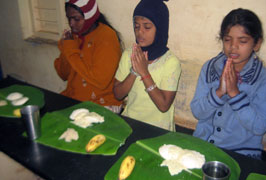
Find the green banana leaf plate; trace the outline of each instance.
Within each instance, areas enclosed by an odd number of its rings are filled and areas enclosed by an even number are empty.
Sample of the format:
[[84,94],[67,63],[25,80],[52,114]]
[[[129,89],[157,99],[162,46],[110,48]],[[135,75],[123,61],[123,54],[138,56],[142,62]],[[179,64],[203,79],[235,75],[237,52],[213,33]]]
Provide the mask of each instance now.
[[160,146],[167,144],[173,144],[185,149],[195,150],[205,155],[206,162],[215,160],[220,161],[226,164],[230,167],[231,173],[230,180],[235,180],[239,178],[240,172],[240,168],[237,162],[228,155],[225,152],[211,144],[195,137],[188,135],[180,133],[174,132],[170,132],[166,134],[155,138],[142,140],[138,141],[130,146],[127,150],[113,166],[109,170],[105,176],[105,180],[109,180],[118,179],[118,175],[121,163],[126,156],[130,155],[134,157],[136,161],[135,166],[131,174],[127,179],[130,180],[137,180],[141,179],[150,180],[176,180],[180,179],[185,180],[197,180],[202,179],[202,173],[201,169],[190,169],[192,172],[192,174],[185,171],[184,170],[180,173],[171,177],[167,167],[162,167],[159,165],[163,162],[163,158],[160,155],[158,151]]
[[[115,155],[120,146],[122,146],[127,138],[132,132],[131,127],[126,123],[124,119],[103,107],[94,103],[90,102],[84,102],[74,106],[58,111],[50,113],[46,113],[41,119],[41,130],[42,135],[36,141],[42,144],[58,149],[71,152],[85,154],[89,154],[86,152],[85,148],[90,139],[94,136],[98,134],[102,134],[106,137],[106,141],[99,147],[95,151],[88,153],[90,154]],[[104,122],[100,124],[93,124],[93,126],[85,128],[82,128],[72,123],[69,117],[73,110],[77,109],[80,108],[87,108],[91,112],[95,112],[104,117]],[[71,142],[67,142],[63,139],[59,140],[59,137],[69,128],[73,128],[78,132],[79,138],[78,140],[72,140]]]
[[246,180],[266,180],[266,175],[259,174],[255,173],[250,173],[247,178]]
[[[8,87],[0,89],[0,100],[5,100],[7,101],[7,105],[3,106],[0,106],[0,116],[5,117],[15,118],[18,117],[14,115],[13,111],[16,109],[20,109],[25,106],[30,105],[38,105],[41,109],[44,105],[44,95],[42,91],[36,88],[30,86],[18,85],[13,85]],[[29,100],[24,104],[20,106],[13,106],[10,101],[6,100],[6,98],[10,93],[14,93],[12,92],[18,92],[29,98]]]

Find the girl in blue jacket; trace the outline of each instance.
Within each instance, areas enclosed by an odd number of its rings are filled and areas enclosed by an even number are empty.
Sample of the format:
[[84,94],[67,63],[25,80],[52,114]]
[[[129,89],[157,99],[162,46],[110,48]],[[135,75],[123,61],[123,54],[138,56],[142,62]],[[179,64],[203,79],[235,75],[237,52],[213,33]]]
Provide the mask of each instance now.
[[193,135],[214,144],[219,147],[235,151],[239,153],[257,158],[260,158],[263,147],[262,144],[262,138],[266,130],[266,70],[256,53],[260,48],[263,38],[263,32],[261,23],[257,16],[249,10],[240,8],[231,11],[224,19],[221,25],[220,38],[223,43],[223,51],[215,57],[204,64],[199,77],[195,94],[191,104],[191,109],[194,116],[198,119],[198,123]]

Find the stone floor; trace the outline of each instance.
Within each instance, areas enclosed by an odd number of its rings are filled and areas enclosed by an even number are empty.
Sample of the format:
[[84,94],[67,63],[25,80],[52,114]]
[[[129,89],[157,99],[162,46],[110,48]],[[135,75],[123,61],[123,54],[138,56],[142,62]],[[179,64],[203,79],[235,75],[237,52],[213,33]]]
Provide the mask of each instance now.
[[1,180],[39,180],[43,180],[43,179],[39,177],[23,166],[12,159],[2,152],[0,152],[0,174]]

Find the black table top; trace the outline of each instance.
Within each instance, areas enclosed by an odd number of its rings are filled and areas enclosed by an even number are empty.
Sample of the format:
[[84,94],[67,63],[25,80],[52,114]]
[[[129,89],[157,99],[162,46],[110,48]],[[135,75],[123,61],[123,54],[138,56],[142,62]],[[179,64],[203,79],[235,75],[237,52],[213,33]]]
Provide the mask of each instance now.
[[[0,117],[0,150],[38,175],[46,179],[86,179],[95,180],[104,179],[105,175],[112,166],[126,150],[130,145],[138,140],[143,139],[150,138],[162,135],[169,131],[143,123],[126,117],[122,117],[131,127],[133,131],[126,141],[125,145],[120,148],[115,156],[86,155],[68,152],[55,149],[29,140],[21,135],[25,130],[21,120],[16,118],[8,118]],[[240,179],[246,179],[249,173],[253,172],[255,173],[266,174],[266,162],[253,159],[230,151],[224,150],[238,162],[241,169]],[[41,110],[41,116],[48,112],[50,112],[66,108],[80,102],[41,88],[40,88],[44,93],[45,97],[45,105]],[[9,77],[0,81],[0,89],[15,84],[19,84],[30,85]],[[178,132],[189,133],[187,129],[178,126]]]

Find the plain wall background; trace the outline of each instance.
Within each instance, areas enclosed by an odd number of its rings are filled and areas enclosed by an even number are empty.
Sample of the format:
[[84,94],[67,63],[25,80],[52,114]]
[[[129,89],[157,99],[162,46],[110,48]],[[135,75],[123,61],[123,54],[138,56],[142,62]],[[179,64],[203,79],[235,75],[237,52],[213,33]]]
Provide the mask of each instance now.
[[[266,0],[260,0],[255,1],[249,0],[226,0],[222,1],[218,0],[189,0],[185,1],[181,0],[171,0],[166,3],[170,12],[169,48],[177,55],[181,62],[182,66],[182,73],[175,102],[176,110],[175,114],[177,123],[191,128],[195,127],[196,121],[192,115],[189,106],[190,102],[193,97],[200,69],[204,62],[218,54],[221,50],[221,42],[217,39],[221,22],[224,16],[233,9],[240,7],[249,9],[255,12],[259,17],[263,24],[264,30],[266,30]],[[23,40],[23,30],[27,29],[28,13],[24,10],[28,0],[13,0],[11,1],[0,1],[1,10],[0,13],[0,59],[4,75],[11,74],[28,82],[55,92],[61,92],[65,87],[65,83],[57,75],[54,69],[53,63],[55,58],[59,56],[59,52],[56,46],[42,43],[31,43]],[[133,32],[132,17],[133,11],[139,0],[98,0],[98,4],[101,12],[106,15],[111,24],[121,33],[121,37],[126,47],[130,47],[135,40]],[[258,55],[264,60],[266,60],[266,48],[264,43]]]

